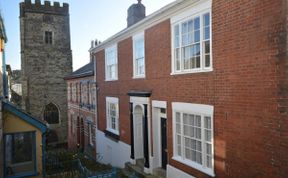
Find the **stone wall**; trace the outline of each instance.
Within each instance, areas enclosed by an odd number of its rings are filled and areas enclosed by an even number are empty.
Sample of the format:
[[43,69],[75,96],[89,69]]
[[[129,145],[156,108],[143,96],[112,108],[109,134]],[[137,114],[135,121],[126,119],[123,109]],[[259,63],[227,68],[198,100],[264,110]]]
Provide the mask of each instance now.
[[[33,5],[30,0],[20,3],[20,21],[21,43],[21,59],[22,81],[22,102],[23,108],[37,118],[44,119],[43,116],[44,109],[47,104],[52,103],[58,107],[60,115],[60,120],[59,124],[51,124],[50,128],[56,131],[60,142],[66,142],[67,132],[67,105],[66,84],[63,78],[72,72],[72,54],[70,44],[70,33],[68,8],[68,4],[64,4],[61,8],[58,2],[51,6],[47,1],[43,6],[38,0]],[[47,31],[52,32],[52,44],[47,44],[45,41],[45,32]]]

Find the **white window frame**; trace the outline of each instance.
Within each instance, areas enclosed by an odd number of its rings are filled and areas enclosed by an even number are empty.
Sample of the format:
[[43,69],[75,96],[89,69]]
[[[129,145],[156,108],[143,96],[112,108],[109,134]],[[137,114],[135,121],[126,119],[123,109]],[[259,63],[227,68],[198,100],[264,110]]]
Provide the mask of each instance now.
[[[133,36],[133,78],[145,78],[145,72],[146,74],[145,67],[145,37],[144,32],[142,32],[138,34]],[[138,71],[136,63],[136,45],[139,40],[143,40],[144,55],[143,57],[144,69],[144,73],[142,74],[140,74],[136,71]]]
[[[172,48],[171,49],[172,58],[171,63],[171,75],[184,74],[190,73],[209,72],[213,71],[212,48],[212,15],[211,11],[212,1],[210,0],[205,0],[207,1],[203,1],[203,3],[199,3],[188,10],[181,13],[171,18],[171,39],[172,37],[171,44]],[[180,36],[179,40],[180,46],[180,62],[181,60],[182,62],[181,51],[182,46],[181,41],[181,27],[182,23],[186,22],[192,19],[197,18],[195,17],[200,17],[200,68],[188,69],[184,69],[184,68],[181,61],[180,65],[180,70],[176,70],[175,46],[174,44],[175,38],[174,34],[175,30],[174,26],[179,25]],[[203,15],[207,14],[208,12],[210,15],[210,65],[209,67],[205,67],[205,56],[203,46],[203,42],[205,41],[203,38]]]
[[[118,55],[117,44],[114,45],[109,47],[105,49],[105,81],[113,81],[118,80]],[[115,64],[112,65],[115,65],[115,76],[110,76],[110,74],[108,72],[108,63],[107,54],[111,52],[114,52],[115,54]]]
[[[119,99],[114,97],[106,97],[106,130],[117,135],[119,135]],[[112,128],[111,124],[111,120],[109,110],[109,104],[115,104],[116,106],[116,112],[115,125],[115,129]]]
[[[198,170],[211,176],[215,176],[214,169],[214,133],[213,120],[214,106],[209,105],[195,104],[188,103],[172,102],[173,120],[173,155],[172,159],[173,159],[186,165],[194,168]],[[181,141],[182,148],[181,152],[181,156],[178,155],[177,141],[176,134],[176,114],[177,112],[182,114],[180,115],[187,114],[201,115],[201,133],[202,139],[201,137],[202,149],[202,164],[192,161],[188,159],[185,159],[184,155],[183,132],[183,120],[182,120],[181,129],[182,134]],[[206,160],[205,155],[206,157],[206,150],[204,132],[204,130],[205,132],[203,119],[206,115],[207,116],[211,117],[211,136],[212,142],[211,140],[212,162],[212,168],[209,168],[205,166]]]

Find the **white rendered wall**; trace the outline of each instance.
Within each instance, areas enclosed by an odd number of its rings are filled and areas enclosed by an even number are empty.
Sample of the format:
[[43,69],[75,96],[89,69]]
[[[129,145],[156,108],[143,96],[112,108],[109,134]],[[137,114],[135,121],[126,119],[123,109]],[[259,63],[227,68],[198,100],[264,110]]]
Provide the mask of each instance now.
[[96,130],[97,133],[96,136],[97,143],[96,148],[98,154],[100,154],[100,158],[99,162],[106,164],[110,164],[115,167],[117,167],[124,168],[126,162],[130,162],[130,149],[131,149],[130,145],[120,141],[116,142],[105,136],[103,132],[99,130]]
[[167,178],[196,178],[192,176],[174,167],[170,165],[167,165]]

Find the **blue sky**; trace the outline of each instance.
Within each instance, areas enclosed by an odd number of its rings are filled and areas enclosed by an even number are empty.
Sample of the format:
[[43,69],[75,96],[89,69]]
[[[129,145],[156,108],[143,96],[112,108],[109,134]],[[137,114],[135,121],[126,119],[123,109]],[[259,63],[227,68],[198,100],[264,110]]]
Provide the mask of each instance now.
[[[73,53],[73,71],[89,62],[89,55],[88,50],[90,47],[90,41],[96,39],[103,41],[126,27],[127,10],[130,5],[137,2],[137,0],[57,0],[61,3],[65,2],[69,3],[70,11],[71,46]],[[8,42],[6,46],[6,63],[11,65],[12,69],[20,69],[21,65],[20,52],[20,39],[19,32],[20,34],[19,19],[19,3],[25,0],[0,0],[0,6],[1,12],[4,17],[4,21],[8,38]],[[142,0],[142,2],[146,8],[146,16],[154,12],[175,0]],[[44,1],[45,0],[41,0],[43,5]]]

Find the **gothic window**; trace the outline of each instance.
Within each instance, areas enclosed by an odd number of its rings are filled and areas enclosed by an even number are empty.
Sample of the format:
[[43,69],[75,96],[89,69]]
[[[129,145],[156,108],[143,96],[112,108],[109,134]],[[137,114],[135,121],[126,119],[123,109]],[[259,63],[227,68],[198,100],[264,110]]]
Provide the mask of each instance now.
[[51,103],[47,105],[46,106],[44,112],[44,120],[48,122],[50,124],[58,124],[59,122],[59,111],[55,104]]
[[48,44],[52,44],[52,32],[50,31],[45,31],[45,43]]

